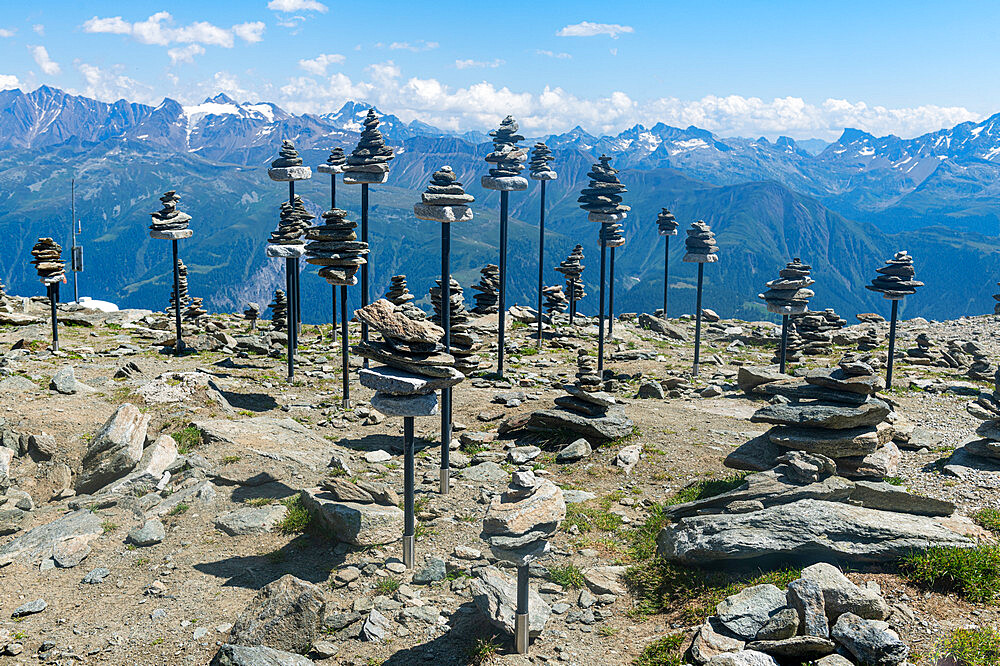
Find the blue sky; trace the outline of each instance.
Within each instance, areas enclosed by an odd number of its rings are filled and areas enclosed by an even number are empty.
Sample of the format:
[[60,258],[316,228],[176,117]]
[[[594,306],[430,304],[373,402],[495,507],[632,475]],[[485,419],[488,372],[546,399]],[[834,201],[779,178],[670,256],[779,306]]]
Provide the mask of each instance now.
[[37,0],[31,3],[5,3],[0,15],[0,88],[32,89],[43,83],[108,101],[120,98],[155,104],[167,95],[189,105],[222,91],[242,101],[273,101],[294,112],[333,112],[348,99],[366,100],[406,120],[417,119],[451,129],[487,129],[512,112],[528,132],[559,132],[578,124],[595,134],[617,131],[634,124],[696,125],[725,135],[835,138],[845,126],[909,136],[1000,112],[1000,91],[994,86],[1000,3],[980,2],[711,2],[413,2],[383,0],[362,14],[360,4],[319,0],[108,1],[76,2]]

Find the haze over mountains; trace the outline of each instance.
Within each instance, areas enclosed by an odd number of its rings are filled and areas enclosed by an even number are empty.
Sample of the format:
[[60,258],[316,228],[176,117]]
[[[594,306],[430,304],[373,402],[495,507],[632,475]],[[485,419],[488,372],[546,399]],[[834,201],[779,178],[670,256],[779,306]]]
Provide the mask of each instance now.
[[[798,255],[815,267],[815,308],[833,307],[849,318],[859,311],[885,311],[887,302],[863,288],[882,261],[901,248],[916,256],[918,277],[928,285],[904,303],[903,316],[950,317],[991,311],[1000,231],[1000,119],[999,115],[910,139],[876,137],[852,128],[822,150],[812,141],[723,138],[696,127],[636,126],[613,136],[592,136],[580,128],[543,138],[554,151],[559,178],[548,189],[546,282],[556,285],[561,279],[552,269],[578,241],[585,247],[590,313],[596,309],[597,229],[575,203],[590,164],[603,152],[613,156],[633,210],[625,224],[628,242],[618,253],[616,311],[653,310],[662,295],[662,241],[656,236],[655,213],[668,206],[683,224],[705,218],[719,235],[720,263],[707,268],[705,304],[727,316],[766,317],[757,295],[785,262]],[[35,238],[48,235],[69,246],[69,178],[77,176],[77,215],[84,221],[87,268],[81,293],[137,307],[165,308],[168,295],[169,245],[150,240],[145,228],[163,190],[176,189],[182,198],[180,208],[193,216],[194,239],[181,243],[193,293],[214,310],[236,310],[249,299],[265,304],[282,281],[279,263],[265,258],[263,247],[287,190],[267,178],[265,169],[283,138],[292,139],[309,165],[322,163],[333,146],[353,149],[367,105],[352,102],[333,113],[293,115],[270,103],[240,103],[222,94],[190,107],[168,99],[156,107],[122,101],[109,104],[44,86],[32,92],[0,91],[0,233],[0,278],[14,294],[43,293],[27,261]],[[416,295],[424,295],[438,272],[438,228],[413,218],[412,207],[434,169],[449,163],[476,198],[474,222],[454,227],[453,262],[457,279],[468,289],[483,264],[496,261],[497,195],[479,188],[489,146],[486,133],[456,134],[384,114],[381,129],[397,152],[387,185],[372,187],[372,291],[377,297],[394,273],[406,272]],[[510,302],[534,304],[538,195],[534,183],[528,192],[511,195]],[[693,267],[681,264],[682,235],[671,244],[672,315],[693,309]],[[311,274],[301,280],[307,322],[329,317],[329,287]],[[329,178],[318,174],[296,188],[315,214],[329,206]],[[359,187],[340,186],[337,204],[357,215]]]

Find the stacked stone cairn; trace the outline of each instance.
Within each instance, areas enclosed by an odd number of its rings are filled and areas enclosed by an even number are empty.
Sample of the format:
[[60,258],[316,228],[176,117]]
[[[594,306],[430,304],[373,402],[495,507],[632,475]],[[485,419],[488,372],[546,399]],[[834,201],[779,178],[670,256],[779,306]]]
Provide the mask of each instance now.
[[35,264],[36,271],[40,279],[44,284],[49,285],[65,281],[65,262],[61,260],[62,247],[51,238],[39,238],[31,251],[34,258],[30,263]]
[[356,148],[346,160],[346,166],[343,171],[345,184],[377,184],[384,183],[388,180],[389,163],[394,157],[392,148],[388,147],[378,127],[380,122],[373,108],[369,110],[363,124],[363,130]]
[[188,226],[191,216],[176,209],[179,199],[175,191],[171,190],[164,193],[160,198],[162,209],[151,214],[152,221],[149,228],[151,237],[157,239],[167,239],[172,240],[186,238],[193,235],[193,231]]
[[883,339],[876,325],[867,325],[862,330],[858,338],[858,352],[864,352],[871,351],[875,349],[882,343]]
[[670,236],[677,235],[679,224],[673,214],[667,208],[662,208],[657,218],[658,232],[660,236]]
[[400,306],[395,306],[386,299],[380,299],[354,312],[357,318],[379,333],[382,341],[370,340],[353,347],[353,351],[360,356],[381,364],[360,371],[360,380],[363,386],[376,390],[371,406],[387,416],[429,416],[437,413],[437,399],[435,391],[458,384],[465,377],[456,367],[455,357],[444,352],[440,341],[444,333],[442,329],[428,320],[416,320],[408,317]]
[[272,311],[272,316],[271,323],[272,329],[280,331],[285,330],[287,323],[287,312],[288,304],[285,292],[279,289],[274,292],[274,300],[268,306]]
[[972,356],[972,361],[965,375],[971,379],[982,381],[988,381],[992,379],[993,375],[993,369],[990,362],[989,356],[984,348],[977,343],[969,341],[963,348]]
[[760,299],[764,300],[769,312],[784,315],[798,315],[807,311],[809,299],[815,294],[809,287],[815,282],[810,276],[811,266],[803,263],[797,256],[792,262],[787,263],[785,268],[779,271],[779,278],[766,283],[768,290],[764,293],[758,295]]
[[369,251],[368,244],[357,239],[355,231],[356,223],[347,219],[347,211],[337,208],[333,208],[322,213],[322,223],[307,230],[306,237],[309,241],[305,248],[306,263],[320,266],[318,275],[332,285],[351,286],[358,282],[356,275],[361,265],[365,264]]
[[582,263],[584,256],[583,250],[581,245],[577,244],[574,248],[570,255],[555,268],[556,271],[564,275],[566,280],[565,293],[574,302],[578,302],[586,295],[582,278],[584,267]]
[[529,165],[529,175],[531,179],[539,181],[549,181],[557,179],[557,174],[550,164],[554,159],[552,152],[544,142],[536,142],[532,149]]
[[471,288],[477,292],[474,297],[476,304],[472,310],[473,314],[482,315],[494,314],[498,312],[499,294],[499,269],[497,265],[488,264],[480,270],[481,275],[480,281]]
[[[794,320],[789,320],[786,348],[786,363],[792,363],[802,361],[805,342],[799,331],[797,324]],[[780,349],[776,349],[775,353],[771,360],[772,363],[780,363]]]
[[405,275],[391,276],[390,283],[390,287],[383,297],[403,312],[407,316],[414,319],[427,319],[427,314],[413,303],[415,296],[408,289]]
[[543,287],[544,308],[552,321],[554,318],[555,314],[565,312],[569,305],[569,302],[564,293],[561,285]]
[[469,205],[474,202],[474,197],[466,193],[463,186],[450,166],[444,166],[433,173],[431,181],[421,196],[421,203],[414,205],[414,213],[418,219],[446,223],[470,221],[473,217],[473,213]]
[[713,263],[718,261],[718,254],[719,248],[716,244],[715,236],[708,224],[700,220],[693,223],[687,231],[687,236],[685,240],[686,253],[683,258],[683,262],[694,263]]
[[[451,354],[455,357],[455,367],[464,374],[469,374],[479,369],[483,360],[476,353],[482,346],[482,339],[472,331],[470,312],[465,308],[462,286],[452,277],[450,283],[450,308],[449,317]],[[441,325],[442,301],[441,279],[436,280],[437,286],[432,286],[429,291],[434,312],[432,319],[436,325]]]
[[325,163],[321,164],[316,168],[317,172],[333,175],[343,173],[346,163],[346,157],[342,147],[337,147],[332,150]]
[[914,294],[919,286],[924,286],[922,282],[914,280],[915,272],[912,257],[905,251],[900,251],[895,254],[893,259],[886,261],[886,265],[875,270],[879,275],[873,279],[871,285],[866,285],[867,289],[882,293],[884,297],[890,300],[900,300],[907,295]]
[[[991,471],[1000,471],[1000,367],[993,375],[994,388],[992,392],[982,391],[976,399],[967,405],[967,411],[976,418],[982,421],[976,431],[978,438],[965,442],[952,456],[950,463],[981,470],[985,468]],[[953,468],[946,464],[945,471],[950,473]],[[958,476],[965,476],[959,471]],[[980,460],[988,464],[980,464]]]
[[202,322],[208,315],[207,311],[203,308],[203,299],[198,297],[193,297],[190,301],[182,316],[183,321],[196,324]]
[[619,222],[624,220],[630,207],[623,204],[622,194],[627,191],[616,175],[619,171],[610,166],[611,158],[606,155],[601,155],[599,162],[593,165],[588,175],[590,179],[588,187],[583,189],[577,201],[582,209],[588,212],[589,221],[602,224],[599,240],[605,246],[611,248],[621,246],[625,241]]
[[524,423],[523,428],[533,432],[571,431],[579,434],[593,444],[599,444],[626,436],[634,432],[634,423],[626,416],[624,408],[612,394],[603,391],[603,382],[597,372],[596,357],[590,356],[584,349],[578,349],[576,381],[572,384],[562,385],[567,394],[555,399],[556,409],[534,411]]
[[278,226],[271,234],[268,241],[268,256],[288,258],[300,257],[304,251],[305,242],[302,237],[312,218],[306,209],[300,197],[295,195],[293,202],[281,202]]
[[834,333],[846,326],[846,321],[839,317],[831,307],[823,311],[807,311],[799,315],[795,315],[791,318],[802,340],[801,352],[807,355],[815,355],[830,354],[834,340]]
[[[482,539],[488,543],[495,558],[521,567],[528,566],[547,555],[550,550],[549,539],[555,534],[566,515],[566,505],[561,489],[549,480],[536,477],[530,468],[522,467],[513,473],[507,491],[493,496],[483,521]],[[484,567],[470,583],[473,599],[480,611],[498,628],[514,635],[515,627],[513,613],[504,614],[496,603],[498,597],[516,600],[516,582],[501,573],[496,567]],[[537,593],[529,589],[528,610],[528,631],[531,638],[537,637],[543,630],[552,610]]]
[[493,150],[484,159],[491,167],[487,175],[482,176],[481,184],[484,189],[500,191],[523,191],[527,189],[528,181],[519,174],[523,171],[527,155],[525,150],[516,144],[525,138],[517,133],[519,128],[513,117],[508,115],[500,124],[499,129],[489,132],[493,142]]
[[[885,386],[869,362],[870,357],[844,357],[836,369],[818,369],[807,372],[804,379],[783,379],[776,373],[767,377],[778,381],[751,381],[754,371],[742,368],[740,386],[752,395],[772,397],[781,396],[751,416],[751,422],[773,424],[764,437],[772,459],[783,451],[790,450],[826,456],[834,460],[838,474],[851,478],[881,478],[895,475],[901,454],[892,442],[894,431],[888,420],[893,408],[875,394]],[[767,456],[763,456],[765,469],[770,466]]]
[[287,182],[308,179],[312,176],[311,168],[303,165],[303,160],[298,154],[291,140],[283,140],[277,158],[271,162],[268,174],[273,181],[280,182]]
[[948,367],[941,354],[933,349],[935,346],[925,331],[916,336],[916,347],[911,348],[906,350],[905,354],[904,361],[911,365],[932,366],[937,366],[941,365]]
[[243,312],[244,320],[250,323],[251,329],[255,328],[260,315],[260,307],[258,303],[254,302],[248,302]]
[[[191,301],[188,286],[188,270],[182,260],[179,257],[177,261],[178,280],[179,304],[181,309],[187,308]],[[169,307],[165,310],[169,313],[174,311],[178,301],[178,296],[172,288],[169,301]]]

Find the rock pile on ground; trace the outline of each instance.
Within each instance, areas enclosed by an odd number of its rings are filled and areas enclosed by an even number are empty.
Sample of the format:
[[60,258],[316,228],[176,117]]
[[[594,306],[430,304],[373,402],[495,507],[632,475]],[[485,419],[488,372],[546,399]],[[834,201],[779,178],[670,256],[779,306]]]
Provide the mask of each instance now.
[[[450,350],[455,359],[455,368],[466,375],[478,370],[482,361],[477,352],[482,346],[482,339],[472,331],[471,318],[465,307],[462,287],[453,277],[450,282],[450,308],[449,315],[450,337]],[[441,325],[442,304],[441,299],[442,295],[441,280],[437,279],[437,286],[430,287],[430,296],[434,311],[432,318],[436,324]]]
[[801,350],[803,354],[811,356],[830,354],[834,343],[834,333],[844,327],[846,322],[838,316],[832,307],[820,312],[810,311],[795,315],[791,318],[802,341]]
[[258,303],[254,302],[248,302],[243,312],[243,316],[244,320],[250,323],[251,329],[255,328],[260,315],[260,307]]
[[[188,270],[182,260],[178,257],[177,261],[178,283],[177,292],[179,292],[179,303],[182,311],[187,308],[191,301],[188,284]],[[178,295],[172,287],[170,295],[169,305],[166,311],[168,314],[173,312],[178,302]]]
[[687,655],[694,663],[715,666],[771,666],[808,663],[820,666],[899,666],[906,663],[910,650],[886,620],[890,617],[890,606],[882,597],[877,584],[855,585],[836,567],[823,562],[804,568],[801,578],[791,581],[785,590],[771,584],[752,586],[726,598],[717,605],[715,615],[709,617],[696,631]]
[[986,467],[995,467],[1000,470],[1000,367],[993,375],[994,389],[990,392],[984,391],[966,407],[969,414],[982,421],[976,430],[977,438],[967,441],[951,456],[950,464],[961,464],[971,457],[972,467],[984,467],[976,464],[977,460],[987,463]]
[[567,384],[562,387],[568,394],[555,399],[556,409],[533,411],[523,426],[526,430],[536,432],[570,431],[580,435],[591,443],[598,444],[624,437],[634,432],[634,423],[626,416],[624,408],[613,395],[602,390],[602,381],[596,370],[596,359],[582,349],[578,351],[576,381],[572,384]]
[[285,292],[279,289],[275,291],[272,303],[268,306],[272,312],[271,325],[274,330],[284,330],[287,325],[288,304]]
[[471,288],[477,292],[474,297],[476,305],[471,311],[478,315],[494,314],[498,312],[499,296],[499,269],[497,265],[487,264],[480,271],[480,281]]
[[408,289],[405,275],[391,276],[390,282],[390,286],[383,298],[389,301],[408,317],[415,319],[425,319],[427,316],[425,312],[413,304],[415,297]]
[[867,360],[859,358],[844,358],[836,369],[820,369],[807,372],[804,379],[783,379],[776,373],[766,376],[762,373],[752,379],[753,369],[741,368],[741,386],[755,395],[779,396],[779,400],[759,409],[751,418],[751,422],[774,424],[764,437],[776,448],[771,451],[794,450],[824,455],[836,460],[838,474],[852,478],[880,478],[895,475],[901,454],[892,442],[893,430],[888,420],[892,407],[875,395],[884,385]]
[[208,312],[203,307],[203,299],[199,297],[193,297],[190,301],[187,307],[182,314],[183,321],[196,324],[200,322],[208,316]]
[[62,247],[51,238],[39,238],[31,251],[34,258],[31,262],[35,267],[40,280],[47,285],[65,281],[65,274],[64,270],[65,262],[61,260]]
[[394,158],[393,149],[387,146],[383,136],[378,128],[380,121],[373,108],[370,108],[363,123],[363,129],[356,147],[347,158],[344,170],[344,184],[375,184],[384,183],[388,180],[389,162]]
[[708,224],[700,220],[693,223],[687,231],[685,242],[686,253],[683,258],[683,262],[696,263],[713,263],[718,261],[718,254],[719,248],[716,243],[714,234]]
[[481,177],[481,184],[484,189],[503,191],[523,191],[527,189],[527,180],[520,175],[527,157],[526,151],[517,144],[525,138],[518,133],[519,126],[512,116],[508,115],[500,124],[499,128],[490,132],[493,143],[493,151],[486,155],[484,159],[491,167],[488,174]]
[[333,208],[322,213],[322,224],[308,228],[305,236],[309,241],[305,248],[307,263],[321,266],[317,274],[332,285],[343,286],[351,286],[357,283],[356,273],[366,260],[369,250],[367,242],[358,240],[355,231],[356,223],[347,219],[347,212],[338,208]]
[[544,307],[545,311],[549,314],[550,320],[555,314],[564,312],[569,307],[569,302],[564,293],[561,285],[543,287]]
[[993,371],[989,356],[983,347],[974,342],[968,342],[963,346],[963,350],[967,352],[972,356],[972,360],[965,374],[971,379],[982,381],[988,381],[992,379]]
[[565,293],[572,303],[578,302],[586,295],[582,278],[584,267],[582,263],[584,256],[583,250],[581,245],[577,244],[569,256],[554,269],[565,276],[566,284]]
[[152,232],[158,233],[169,232],[179,232],[187,230],[191,216],[176,209],[180,197],[172,190],[164,193],[160,198],[163,207],[158,211],[151,213],[152,221],[149,228]]
[[[789,321],[787,333],[786,348],[786,362],[793,363],[801,361],[803,357],[804,350],[806,343],[799,331],[798,324],[794,321]],[[775,350],[775,353],[771,360],[772,363],[780,363],[780,348]]]
[[550,163],[554,160],[552,152],[544,142],[536,142],[532,149],[529,165],[529,174],[531,179],[542,181],[548,181],[557,179],[557,175]]
[[862,328],[861,332],[857,340],[857,348],[859,352],[865,352],[874,350],[881,344],[884,338],[876,326],[869,325]]

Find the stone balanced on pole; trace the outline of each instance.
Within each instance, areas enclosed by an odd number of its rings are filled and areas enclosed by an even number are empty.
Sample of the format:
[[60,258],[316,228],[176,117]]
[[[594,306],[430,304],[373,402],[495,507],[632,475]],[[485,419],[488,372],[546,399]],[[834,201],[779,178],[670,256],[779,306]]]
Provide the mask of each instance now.
[[359,268],[365,265],[369,251],[367,242],[357,240],[355,229],[357,224],[347,219],[347,212],[336,207],[322,213],[322,223],[307,230],[306,235],[308,243],[305,247],[306,263],[321,266],[317,274],[334,287],[341,286],[342,328],[341,342],[342,370],[342,405],[346,410],[350,405],[349,364],[346,306],[347,287],[357,284],[357,273]]
[[[192,217],[176,209],[179,198],[174,190],[165,192],[160,199],[162,206],[161,210],[151,213],[152,221],[149,228],[150,238],[168,240],[172,241],[172,262],[174,290],[174,295],[180,295],[180,284],[178,240],[193,237],[193,231],[187,226]],[[175,298],[174,308],[175,324],[175,331],[174,350],[176,355],[182,354],[184,349],[181,320],[181,303],[179,298]]]
[[585,267],[582,263],[584,256],[582,245],[577,244],[569,256],[554,269],[565,276],[566,287],[565,292],[569,301],[569,324],[573,326],[577,308],[577,303],[586,296],[582,279],[582,275]]
[[669,244],[670,236],[677,235],[679,225],[674,215],[667,209],[663,207],[657,218],[658,233],[665,238],[664,260],[663,317],[665,321],[668,317],[668,288]]
[[528,181],[519,175],[527,158],[526,152],[516,144],[524,140],[524,136],[518,134],[518,124],[509,114],[500,124],[499,128],[489,133],[493,140],[493,151],[484,158],[487,163],[493,165],[489,170],[489,174],[480,178],[483,189],[500,191],[499,244],[499,298],[498,321],[498,351],[497,374],[502,378],[504,373],[506,309],[507,230],[508,226],[509,196],[510,191],[523,191],[527,189]]
[[40,280],[46,287],[49,300],[52,332],[52,351],[59,351],[57,308],[59,297],[59,282],[66,282],[65,269],[65,263],[61,258],[62,247],[51,238],[39,238],[31,251],[34,258],[31,262],[35,267]]
[[914,280],[915,272],[912,257],[905,251],[900,251],[895,254],[894,258],[885,262],[885,266],[875,269],[878,274],[866,288],[870,290],[882,293],[885,298],[892,301],[890,326],[889,347],[886,369],[886,390],[891,389],[898,309],[898,303],[906,296],[915,293],[917,288],[923,286],[923,282]]
[[[301,240],[301,235],[312,216],[306,212],[300,198],[296,197],[293,187],[296,181],[312,178],[312,169],[304,165],[292,142],[283,139],[278,158],[271,162],[268,175],[271,180],[278,182],[289,182],[289,200],[282,208],[278,231],[273,233],[266,250],[266,257],[285,259],[286,277],[286,292],[288,300],[287,345],[287,364],[289,381],[294,377],[294,353],[297,346],[297,338],[299,330],[298,319],[300,311],[300,299],[298,293],[298,260],[304,251],[304,244]],[[302,215],[308,216],[307,220],[301,220]]]
[[699,367],[702,309],[703,275],[704,264],[717,262],[719,248],[716,244],[715,237],[708,224],[703,221],[698,221],[693,223],[687,231],[687,236],[685,240],[686,252],[683,261],[689,263],[698,263],[696,302],[696,326],[693,371],[693,376],[698,376]]
[[464,375],[454,368],[454,357],[443,351],[441,341],[444,330],[427,320],[412,319],[404,314],[403,309],[382,298],[355,311],[356,316],[380,334],[383,341],[362,341],[353,349],[360,355],[382,364],[360,370],[359,376],[362,385],[376,391],[371,401],[372,407],[386,416],[404,418],[404,508],[403,563],[408,568],[413,568],[415,543],[414,498],[414,418],[438,414],[438,400],[435,391],[452,387],[464,379]]
[[[370,108],[363,123],[364,128],[354,151],[347,157],[343,180],[344,184],[361,185],[361,241],[368,244],[369,240],[368,214],[369,210],[369,185],[387,183],[389,172],[389,161],[394,158],[393,149],[387,146],[383,136],[378,128],[380,121],[374,109]],[[361,307],[365,306],[369,301],[369,283],[370,263],[365,263],[361,269]],[[361,330],[362,340],[368,341],[368,325],[362,321]],[[342,313],[346,310],[342,305]],[[367,368],[367,358],[365,364]]]
[[[337,174],[343,173],[346,162],[346,157],[341,147],[337,147],[332,150],[325,163],[319,164],[315,170],[319,173],[325,173],[330,175],[331,179],[331,198],[330,209],[336,209],[336,196]],[[332,344],[336,344],[337,334],[337,285],[331,285],[331,320],[332,324],[331,339]]]
[[624,242],[618,223],[625,219],[630,207],[622,204],[622,193],[627,191],[616,175],[619,172],[610,165],[610,157],[602,155],[588,174],[591,180],[587,188],[583,189],[578,200],[581,208],[588,212],[589,221],[601,224],[599,239],[601,249],[599,299],[598,374],[603,377],[605,328],[604,321],[606,250],[610,247],[616,247]]
[[532,149],[531,159],[529,163],[529,175],[532,180],[540,181],[539,245],[538,276],[537,313],[537,342],[539,349],[542,344],[542,317],[544,278],[544,261],[546,194],[546,182],[557,178],[557,174],[550,164],[554,159],[551,151],[544,142],[537,142]]
[[757,296],[764,301],[769,312],[782,315],[782,330],[779,354],[779,371],[784,374],[786,367],[786,353],[787,349],[789,316],[803,314],[808,310],[808,300],[815,294],[809,287],[815,282],[810,276],[811,266],[803,263],[796,257],[779,271],[779,278],[765,283],[769,290]]

